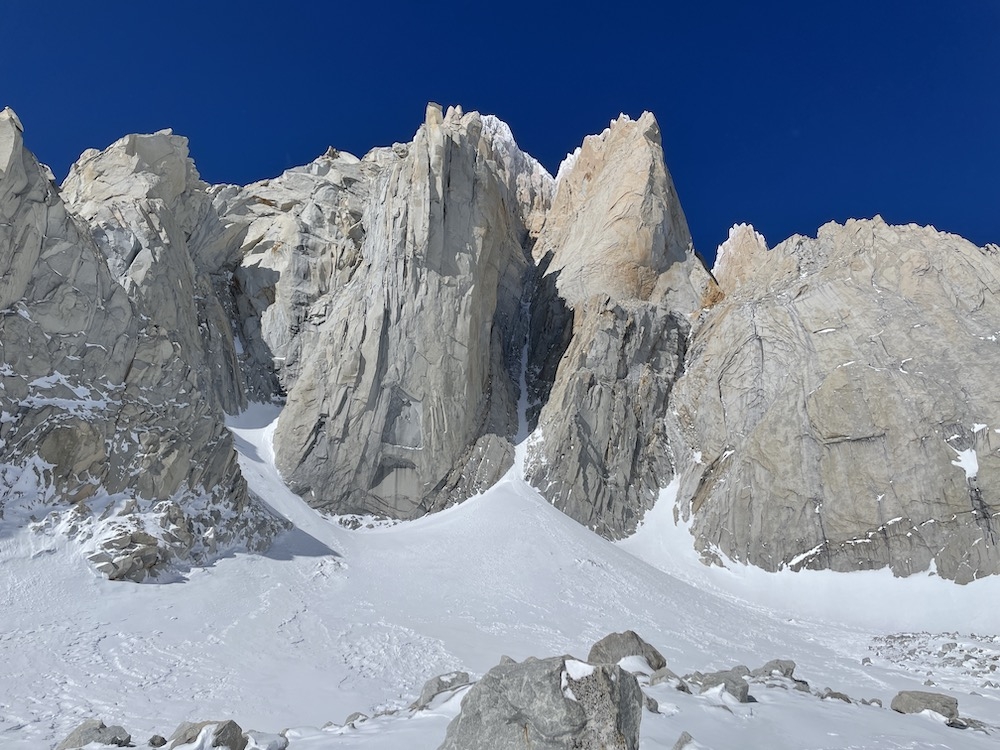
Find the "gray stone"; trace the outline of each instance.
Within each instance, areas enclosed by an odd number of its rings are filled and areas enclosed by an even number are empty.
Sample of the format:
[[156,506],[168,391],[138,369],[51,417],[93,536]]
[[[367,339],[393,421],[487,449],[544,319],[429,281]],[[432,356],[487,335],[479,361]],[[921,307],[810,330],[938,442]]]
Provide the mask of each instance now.
[[671,684],[676,690],[686,693],[691,693],[690,689],[680,677],[667,667],[662,667],[654,672],[649,679],[649,685],[652,686],[665,682]]
[[452,692],[471,683],[469,674],[463,671],[456,671],[432,678],[426,682],[422,689],[419,698],[409,708],[416,710],[421,710],[428,707],[437,696],[447,692]]
[[357,711],[352,713],[345,719],[344,724],[346,726],[350,726],[355,729],[357,725],[366,721],[370,718],[367,714]]
[[958,702],[956,698],[939,693],[923,691],[904,690],[899,692],[892,700],[890,706],[892,710],[901,713],[918,713],[924,710],[931,710],[949,719],[957,719],[959,715],[958,710]]
[[666,661],[660,652],[644,640],[633,631],[628,630],[621,633],[613,633],[606,636],[593,645],[587,658],[588,662],[592,664],[616,664],[622,659],[629,656],[639,656],[645,658],[650,667],[655,671],[666,667]]
[[725,691],[742,703],[752,702],[749,692],[749,685],[745,678],[751,672],[744,666],[740,665],[729,670],[707,673],[696,672],[684,677],[684,681],[690,684],[696,685],[701,693],[721,685]]
[[518,664],[503,664],[491,669],[463,698],[461,712],[449,725],[441,750],[467,750],[472,747],[487,750],[567,750],[574,748],[589,750],[612,747],[633,750],[637,749],[643,702],[642,692],[635,678],[615,665],[588,665],[568,657],[554,657],[540,660],[530,659]]
[[229,750],[245,750],[248,744],[241,728],[237,723],[231,720],[223,721],[183,722],[170,737],[170,750],[194,742],[205,727],[214,727],[211,732],[212,743],[211,748],[225,748]]
[[152,747],[163,747],[167,742],[166,738],[160,735],[152,735],[149,740],[147,744]]
[[83,747],[90,743],[123,747],[129,746],[131,742],[131,736],[125,729],[119,726],[107,727],[102,720],[86,720],[81,724],[57,746],[55,750],[75,750]]
[[608,538],[619,538],[631,532],[673,476],[675,467],[663,422],[672,385],[682,371],[689,325],[687,316],[700,307],[702,296],[714,283],[692,249],[689,231],[663,158],[659,127],[647,112],[635,123],[624,116],[602,135],[587,138],[578,153],[561,168],[555,199],[532,254],[540,263],[534,301],[526,380],[530,402],[529,423],[540,427],[527,452],[526,477],[557,508]]
[[685,750],[685,748],[690,748],[695,744],[693,737],[686,731],[684,731],[672,747],[672,750]]
[[839,700],[848,703],[853,703],[849,696],[842,692],[835,691],[828,687],[827,687],[818,695],[822,699],[828,699]]
[[751,675],[755,677],[765,677],[777,674],[783,677],[791,679],[793,678],[796,665],[792,660],[775,659],[768,662],[761,667],[752,671]]
[[795,235],[771,250],[750,227],[736,227],[719,252],[714,272],[725,296],[703,314],[690,343],[685,373],[674,386],[667,429],[677,456],[688,456],[677,496],[678,514],[691,522],[695,543],[707,562],[720,562],[714,552],[770,570],[820,568],[842,571],[888,567],[898,576],[924,571],[933,563],[937,574],[961,583],[1000,571],[999,500],[988,490],[1000,483],[1000,456],[994,427],[1000,424],[1000,398],[993,387],[1000,354],[994,342],[1000,310],[1000,264],[995,256],[960,238],[928,227],[892,226],[877,218],[822,226],[815,239]]

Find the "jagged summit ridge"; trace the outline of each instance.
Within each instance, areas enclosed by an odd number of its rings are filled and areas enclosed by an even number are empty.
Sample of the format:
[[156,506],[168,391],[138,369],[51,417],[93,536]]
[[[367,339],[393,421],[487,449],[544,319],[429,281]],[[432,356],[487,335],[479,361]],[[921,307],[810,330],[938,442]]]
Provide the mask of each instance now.
[[[116,553],[94,559],[114,576],[140,578],[176,559],[209,559],[196,541],[203,535],[259,550],[279,527],[246,492],[222,418],[254,400],[284,400],[275,438],[276,462],[290,485],[323,511],[412,518],[462,500],[494,484],[512,463],[523,408],[533,434],[526,448],[525,476],[559,509],[611,539],[629,535],[672,477],[681,475],[678,509],[706,560],[734,559],[765,567],[891,568],[902,575],[928,568],[962,582],[996,572],[993,421],[999,421],[988,378],[995,369],[997,253],[925,227],[890,227],[880,219],[825,225],[815,239],[795,236],[771,250],[750,224],[733,227],[710,273],[695,253],[653,116],[620,117],[566,158],[555,179],[518,146],[508,125],[493,116],[430,104],[413,141],[375,149],[360,158],[332,149],[309,164],[245,187],[204,184],[190,159],[186,139],[167,131],[125,137],[103,151],[86,151],[60,190],[22,147],[20,123],[8,109],[0,117],[3,216],[0,231],[4,419],[0,423],[0,457],[8,486],[29,472],[47,503],[69,503],[97,523],[89,498],[114,497]],[[141,536],[138,520],[150,517],[164,533]]]
[[[70,212],[48,174],[23,146],[22,128],[9,109],[0,115],[0,268],[4,272],[0,293],[0,513],[18,518],[47,503],[66,510],[62,524],[71,533],[90,538],[91,560],[110,577],[138,580],[167,571],[176,563],[206,562],[231,549],[265,550],[280,525],[248,495],[219,406],[201,386],[193,361],[177,346],[177,335],[157,322],[144,302],[147,279],[138,279],[133,299],[111,273],[104,253]],[[188,297],[181,312],[193,306]]]

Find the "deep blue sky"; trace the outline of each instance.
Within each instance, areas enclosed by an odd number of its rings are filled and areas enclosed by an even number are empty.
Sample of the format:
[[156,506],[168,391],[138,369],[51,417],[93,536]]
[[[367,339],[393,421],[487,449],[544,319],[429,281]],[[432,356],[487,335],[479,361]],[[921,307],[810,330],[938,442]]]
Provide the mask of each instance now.
[[675,2],[463,2],[402,3],[364,2],[146,2],[54,3],[0,0],[0,106],[11,105],[24,121],[27,145],[61,177],[84,148],[103,147],[128,132],[148,132],[167,127],[190,137],[192,154],[205,180],[246,183],[313,159],[331,145],[361,155],[371,147],[411,139],[429,100],[497,114],[509,123],[521,146],[554,172],[562,157],[619,113],[655,112],[663,130],[666,156],[699,250],[710,257],[732,223],[749,220],[774,244],[795,232],[811,234],[825,221],[881,214],[892,223],[919,222],[962,234],[980,244],[1000,241],[1000,0],[908,1],[856,0],[756,3],[715,0]]

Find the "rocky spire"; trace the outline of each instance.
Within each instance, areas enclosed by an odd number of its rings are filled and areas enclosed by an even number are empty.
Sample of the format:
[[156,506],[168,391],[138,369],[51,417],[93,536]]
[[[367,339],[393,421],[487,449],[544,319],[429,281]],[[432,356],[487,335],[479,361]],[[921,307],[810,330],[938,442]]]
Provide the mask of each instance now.
[[232,549],[264,549],[279,526],[248,494],[222,414],[198,387],[192,363],[182,357],[168,332],[132,301],[110,272],[104,255],[66,210],[58,189],[23,144],[20,123],[9,109],[0,118],[0,346],[0,513],[18,513],[42,500],[61,510],[69,508],[67,528],[90,538],[91,559],[110,577],[138,580],[166,570],[173,563],[203,562]]

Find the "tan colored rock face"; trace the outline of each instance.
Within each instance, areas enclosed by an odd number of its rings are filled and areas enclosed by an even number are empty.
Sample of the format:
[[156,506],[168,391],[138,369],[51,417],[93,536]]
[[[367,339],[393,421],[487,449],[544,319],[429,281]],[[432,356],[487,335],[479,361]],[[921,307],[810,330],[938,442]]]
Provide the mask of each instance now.
[[615,539],[631,532],[675,471],[662,422],[672,385],[681,371],[689,328],[688,315],[698,309],[711,278],[692,250],[689,232],[663,159],[659,128],[648,112],[635,122],[624,116],[600,136],[590,136],[560,172],[556,196],[533,252],[541,262],[533,310],[527,384],[535,405],[528,415],[538,420],[538,434],[529,445],[526,476],[555,506],[602,534]]
[[687,313],[696,309],[708,276],[694,259],[691,238],[673,183],[665,167],[659,125],[648,111],[635,122],[624,115],[600,135],[587,137],[582,146],[562,167],[556,195],[533,253],[537,261],[552,252],[553,257],[545,273],[557,275],[559,293],[572,308],[591,297],[604,295],[613,300],[669,300],[668,304]]
[[999,265],[996,257],[957,237],[914,226],[892,227],[877,219],[822,227],[817,239],[794,237],[766,253],[746,230],[730,235],[735,246],[723,247],[716,271],[727,298],[710,311],[693,338],[686,373],[674,387],[674,402],[683,442],[701,457],[684,475],[678,509],[692,520],[697,543],[709,557],[715,551],[772,570],[787,566],[851,570],[889,566],[899,576],[921,571],[933,562],[939,574],[964,582],[1000,570],[1000,498],[992,494],[1000,479],[995,429],[1000,428],[1000,403],[992,386],[1000,359]]

